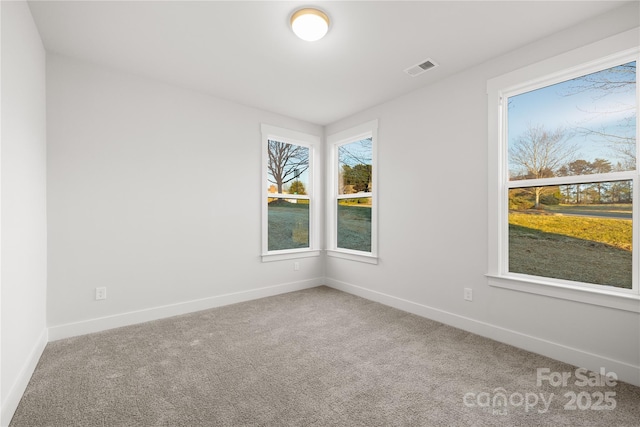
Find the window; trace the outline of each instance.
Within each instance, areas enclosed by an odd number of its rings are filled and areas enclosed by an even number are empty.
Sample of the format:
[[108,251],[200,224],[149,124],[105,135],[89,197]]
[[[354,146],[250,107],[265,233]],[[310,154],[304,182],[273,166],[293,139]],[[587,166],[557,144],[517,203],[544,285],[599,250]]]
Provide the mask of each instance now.
[[328,137],[330,151],[329,174],[331,183],[327,214],[329,224],[328,255],[377,264],[377,202],[376,157],[377,121],[373,121]]
[[490,97],[490,199],[490,255],[489,276],[491,285],[511,288],[638,311],[638,209],[637,204],[638,172],[637,119],[638,103],[637,74],[638,48],[578,64],[572,59],[585,55],[586,50],[567,54],[490,81],[488,87]]
[[262,249],[263,261],[268,261],[319,255],[318,232],[318,204],[315,197],[317,177],[315,175],[317,168],[315,164],[316,147],[319,143],[319,137],[262,124],[263,164],[262,218],[263,228]]

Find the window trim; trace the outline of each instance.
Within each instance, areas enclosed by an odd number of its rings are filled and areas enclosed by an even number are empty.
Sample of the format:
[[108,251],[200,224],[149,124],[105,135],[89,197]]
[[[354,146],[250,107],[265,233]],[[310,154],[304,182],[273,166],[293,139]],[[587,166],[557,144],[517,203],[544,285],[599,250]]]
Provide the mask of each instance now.
[[[488,168],[488,266],[486,275],[490,286],[640,313],[640,279],[639,275],[640,243],[639,199],[640,170],[606,174],[607,179],[633,179],[633,197],[636,202],[633,208],[633,286],[632,290],[515,273],[506,272],[508,252],[508,158],[506,136],[506,98],[521,93],[570,79],[611,66],[635,60],[640,62],[640,49],[637,45],[640,28],[636,28],[608,38],[489,80],[487,84],[488,104]],[[526,186],[542,182],[546,185],[552,185],[559,180],[550,179],[528,180]],[[595,182],[604,177],[596,175],[587,175],[576,180],[586,182]],[[640,108],[640,84],[636,84],[637,104]],[[636,126],[636,135],[640,134],[640,126]],[[640,140],[635,149],[640,152]]]
[[[261,239],[261,256],[262,262],[268,262],[302,258],[320,256],[320,225],[321,212],[319,192],[321,180],[319,162],[321,137],[301,132],[261,123],[261,145],[262,159],[261,178],[262,182],[261,189],[261,222],[262,226]],[[268,250],[268,199],[271,197],[268,192],[269,187],[267,182],[268,170],[268,140],[274,140],[309,148],[309,181],[306,196],[294,195],[287,195],[287,198],[298,199],[308,199],[310,204],[309,215],[309,247],[271,251]]]
[[[367,122],[328,136],[327,141],[327,183],[327,206],[326,210],[327,228],[327,256],[372,264],[378,264],[378,232],[377,228],[378,220],[377,210],[378,202],[377,156],[378,126],[378,120],[375,119]],[[362,193],[363,197],[372,197],[371,230],[371,252],[367,252],[347,249],[337,247],[337,201],[342,198],[354,198],[355,195],[340,195],[338,189],[338,147],[342,145],[357,141],[368,137],[372,137],[372,192]]]

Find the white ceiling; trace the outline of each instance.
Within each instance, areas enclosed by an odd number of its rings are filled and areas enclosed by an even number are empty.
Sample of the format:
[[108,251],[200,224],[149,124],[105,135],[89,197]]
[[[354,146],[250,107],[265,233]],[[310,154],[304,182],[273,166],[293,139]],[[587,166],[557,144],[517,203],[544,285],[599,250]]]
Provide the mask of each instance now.
[[[248,1],[30,1],[30,8],[47,50],[125,71],[314,123],[324,125],[421,87],[622,5],[619,1],[389,1],[315,1],[310,2]],[[332,20],[330,31],[324,39],[311,43],[295,38],[288,25],[288,19],[296,8],[303,5],[320,7]],[[412,79],[402,71],[430,57],[441,66]]]

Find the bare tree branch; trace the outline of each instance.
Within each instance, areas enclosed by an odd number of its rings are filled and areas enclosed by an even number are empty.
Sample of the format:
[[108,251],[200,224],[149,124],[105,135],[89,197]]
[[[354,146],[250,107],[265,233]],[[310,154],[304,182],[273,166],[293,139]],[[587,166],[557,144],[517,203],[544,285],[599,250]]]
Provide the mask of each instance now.
[[305,171],[309,168],[309,149],[305,147],[277,141],[268,140],[268,181],[276,184],[278,193],[283,193],[283,185],[296,179]]
[[[565,129],[559,128],[554,131],[548,131],[541,125],[529,125],[528,129],[509,146],[509,157],[510,165],[515,166],[519,170],[510,170],[513,179],[533,179],[546,178],[558,175],[562,175],[567,166],[573,159],[578,150],[577,146],[568,143],[569,135]],[[542,187],[535,187],[531,190],[535,193],[535,208],[539,208],[540,196],[546,189]]]
[[[588,137],[595,137],[608,144],[612,151],[621,157],[623,167],[627,170],[635,170],[636,158],[636,140],[635,131],[637,116],[637,105],[619,103],[616,107],[608,106],[600,111],[578,108],[591,116],[588,122],[607,116],[624,114],[617,126],[606,129],[602,126],[598,129],[584,124],[576,127],[576,134]],[[581,93],[589,93],[595,101],[614,94],[635,94],[636,88],[636,62],[632,62],[574,79],[564,96],[569,96]]]

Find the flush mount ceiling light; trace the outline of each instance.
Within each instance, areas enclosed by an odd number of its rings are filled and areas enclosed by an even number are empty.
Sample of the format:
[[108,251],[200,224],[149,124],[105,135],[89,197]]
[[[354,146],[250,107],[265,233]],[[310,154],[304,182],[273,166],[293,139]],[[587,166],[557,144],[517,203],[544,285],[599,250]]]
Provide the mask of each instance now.
[[325,13],[317,9],[311,8],[305,8],[297,11],[292,15],[290,21],[293,32],[300,38],[306,41],[315,41],[320,39],[326,35],[329,27],[329,18]]

